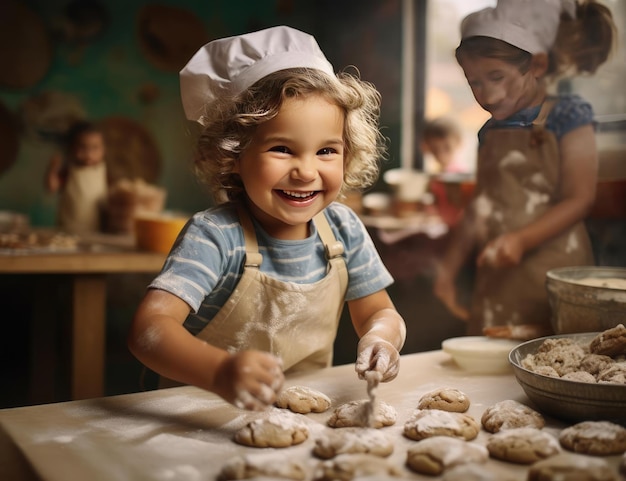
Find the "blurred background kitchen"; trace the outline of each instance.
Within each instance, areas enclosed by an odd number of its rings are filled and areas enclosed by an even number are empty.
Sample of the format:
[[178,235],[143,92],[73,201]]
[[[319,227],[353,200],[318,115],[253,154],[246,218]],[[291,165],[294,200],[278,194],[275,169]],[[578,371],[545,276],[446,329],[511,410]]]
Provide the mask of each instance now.
[[[0,0],[0,237],[0,302],[3,333],[0,337],[0,373],[5,383],[0,392],[0,408],[69,398],[67,368],[72,336],[65,321],[71,315],[65,276],[3,273],[3,256],[29,255],[24,236],[55,228],[58,196],[45,191],[43,181],[50,158],[59,153],[60,140],[72,124],[83,119],[95,122],[103,129],[110,195],[99,241],[110,239],[134,245],[138,235],[134,217],[140,213],[179,220],[208,206],[208,197],[190,173],[195,127],[185,119],[180,101],[178,71],[201,45],[213,39],[284,23],[314,35],[336,70],[355,64],[363,78],[374,83],[383,95],[382,124],[389,141],[389,156],[383,163],[383,174],[374,189],[345,199],[361,214],[396,282],[389,290],[409,329],[404,353],[438,349],[443,339],[464,334],[464,327],[432,295],[432,271],[447,239],[447,233],[471,193],[477,144],[476,133],[488,116],[475,102],[453,54],[459,40],[459,22],[467,13],[494,4],[494,0],[234,0],[184,0],[152,2],[139,0]],[[559,90],[577,92],[591,102],[597,115],[600,175],[596,205],[588,221],[598,265],[626,266],[626,90],[622,84],[626,74],[626,3],[620,0],[605,0],[616,20],[620,34],[617,54],[592,78],[560,83]],[[127,351],[125,337],[133,311],[154,272],[106,274],[104,394],[118,394],[152,387],[150,377]],[[451,120],[458,130],[451,169],[442,166],[422,141],[427,122],[437,119]],[[50,315],[45,337],[55,377],[49,399],[34,398],[31,379],[44,362],[31,343],[42,325],[32,320],[43,311]],[[346,318],[336,342],[335,364],[353,362],[356,341]],[[30,244],[41,251],[54,248],[54,239],[40,235]],[[462,283],[464,293],[471,289],[472,269],[468,265]],[[65,238],[74,248],[87,242],[81,236]],[[42,282],[50,295],[40,296]],[[9,232],[23,235],[18,239],[6,236]],[[140,245],[158,251],[162,246]]]

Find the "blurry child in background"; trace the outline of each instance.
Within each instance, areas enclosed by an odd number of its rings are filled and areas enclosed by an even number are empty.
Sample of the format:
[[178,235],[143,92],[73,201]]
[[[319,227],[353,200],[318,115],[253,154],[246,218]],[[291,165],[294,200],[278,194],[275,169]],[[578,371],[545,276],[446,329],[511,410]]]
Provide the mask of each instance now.
[[424,170],[430,174],[437,174],[449,172],[456,173],[464,170],[458,162],[457,156],[462,145],[462,133],[460,127],[453,119],[445,117],[439,117],[434,119],[426,121],[423,128],[421,144],[421,149],[424,159]]
[[358,216],[346,206],[335,201],[344,190],[365,188],[376,180],[384,143],[378,128],[380,96],[372,85],[346,73],[336,75],[312,36],[288,27],[275,27],[244,35],[216,40],[202,47],[181,72],[181,92],[187,117],[203,125],[196,162],[196,173],[211,189],[218,205],[195,215],[178,238],[160,275],[153,281],[134,318],[129,338],[129,348],[145,365],[166,378],[210,390],[239,407],[256,410],[271,406],[283,382],[283,372],[325,368],[331,364],[335,337],[343,307],[346,302],[358,338],[356,366],[357,375],[389,382],[396,377],[399,367],[399,352],[405,340],[405,325],[385,289],[393,282]]
[[71,127],[66,135],[63,154],[56,155],[51,158],[45,177],[45,186],[50,193],[59,193],[57,221],[61,229],[71,234],[90,233],[101,231],[107,192],[107,174],[105,158],[105,144],[103,134],[95,124],[88,122],[79,122]]
[[[446,179],[444,174],[455,174],[462,173],[463,169],[459,163],[457,158],[462,146],[462,132],[460,127],[453,119],[446,117],[439,117],[434,119],[426,121],[423,128],[421,147],[425,172],[432,175],[429,184],[429,189],[434,198],[434,205],[437,212],[448,226],[454,226],[459,219],[463,208],[462,202],[461,179]],[[443,174],[443,178],[438,177]]]
[[[594,200],[597,174],[597,159],[592,106],[577,95],[548,95],[548,81],[561,74],[592,73],[608,58],[615,39],[615,28],[610,11],[597,1],[551,0],[499,0],[496,7],[484,9],[465,18],[461,26],[462,40],[455,54],[476,100],[492,116],[480,130],[475,199],[457,228],[435,284],[435,293],[452,312],[469,322],[467,333],[525,339],[551,334],[550,311],[545,286],[546,271],[556,267],[593,264],[592,250],[583,222]],[[456,301],[455,279],[466,258],[475,248],[478,252],[476,276],[472,303],[469,311]]]

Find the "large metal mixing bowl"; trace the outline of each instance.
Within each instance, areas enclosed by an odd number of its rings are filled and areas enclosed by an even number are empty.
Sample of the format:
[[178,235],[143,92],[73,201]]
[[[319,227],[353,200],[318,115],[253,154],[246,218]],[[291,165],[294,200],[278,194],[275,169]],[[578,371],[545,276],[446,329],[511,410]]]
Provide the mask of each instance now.
[[509,355],[509,360],[513,368],[516,379],[529,398],[540,412],[558,419],[571,422],[578,422],[588,420],[606,420],[626,425],[626,385],[612,384],[598,384],[573,381],[541,375],[526,369],[522,365],[522,360],[529,354],[534,354],[544,341],[549,338],[570,338],[584,345],[589,343],[598,333],[590,333],[554,336],[540,338],[525,342],[512,349]]
[[626,289],[596,285],[603,280],[609,283],[616,281],[626,284],[626,268],[586,266],[578,266],[553,269],[548,272],[546,278],[546,287],[552,313],[551,321],[555,334],[562,334],[603,331],[616,326],[621,323],[626,324]]

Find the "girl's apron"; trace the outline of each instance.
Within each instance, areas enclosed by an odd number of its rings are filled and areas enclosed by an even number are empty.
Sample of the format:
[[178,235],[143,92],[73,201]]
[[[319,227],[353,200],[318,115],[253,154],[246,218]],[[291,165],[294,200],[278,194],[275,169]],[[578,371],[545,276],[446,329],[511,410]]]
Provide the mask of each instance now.
[[247,212],[240,207],[239,216],[245,234],[246,254],[244,269],[241,279],[225,304],[212,320],[196,337],[230,352],[252,349],[273,353],[282,359],[284,371],[297,371],[328,367],[332,362],[334,342],[343,308],[348,279],[346,264],[342,256],[344,249],[342,244],[335,239],[323,211],[313,218],[321,239],[325,245],[326,255],[329,262],[327,274],[323,279],[311,284],[300,284],[276,280],[261,272],[259,268],[262,262],[253,225]]
[[97,232],[101,230],[101,221],[107,193],[107,181],[106,162],[91,166],[70,166],[68,170],[67,179],[60,197],[58,214],[59,224],[65,231],[72,233],[82,233]]
[[[531,128],[506,128],[489,130],[479,151],[476,194],[472,207],[476,221],[474,225],[479,252],[493,239],[504,233],[516,230],[534,221],[559,200],[560,160],[557,139],[553,133],[543,127],[554,102],[546,100]],[[475,289],[471,307],[468,335],[481,335],[483,327],[528,324],[540,324],[550,330],[550,311],[545,284],[547,270],[562,266],[589,265],[594,263],[591,245],[583,222],[579,222],[556,237],[525,253],[519,265],[505,268],[481,267],[477,269]]]

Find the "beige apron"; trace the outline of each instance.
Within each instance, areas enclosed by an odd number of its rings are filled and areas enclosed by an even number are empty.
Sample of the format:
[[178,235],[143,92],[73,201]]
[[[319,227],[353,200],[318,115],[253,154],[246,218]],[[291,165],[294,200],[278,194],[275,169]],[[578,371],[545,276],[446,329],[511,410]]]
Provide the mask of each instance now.
[[[545,101],[531,129],[511,128],[489,130],[479,151],[476,193],[472,206],[476,221],[477,248],[481,251],[487,242],[506,232],[518,229],[540,217],[543,213],[559,200],[560,160],[557,140],[554,134],[543,127],[553,105],[553,101]],[[525,254],[520,265],[506,268],[481,267],[477,269],[475,289],[470,312],[468,335],[481,335],[483,327],[528,324],[541,324],[550,329],[550,312],[545,285],[546,273],[550,269],[563,266],[589,265],[594,263],[591,245],[583,223],[579,222],[563,233]]]
[[59,200],[58,218],[59,224],[63,230],[72,233],[78,233],[97,232],[101,230],[101,220],[107,193],[107,177],[105,161],[93,166],[69,166],[67,174],[67,179]]
[[334,341],[343,308],[348,279],[346,264],[342,256],[344,249],[342,244],[336,240],[322,211],[313,218],[321,239],[324,243],[329,264],[327,274],[323,279],[311,284],[299,284],[279,281],[259,271],[263,256],[259,253],[254,227],[246,211],[239,208],[239,217],[244,231],[246,246],[246,256],[244,270],[241,279],[225,304],[211,321],[196,337],[230,352],[253,349],[271,352],[282,359],[284,370],[292,372],[327,367],[332,363]]

